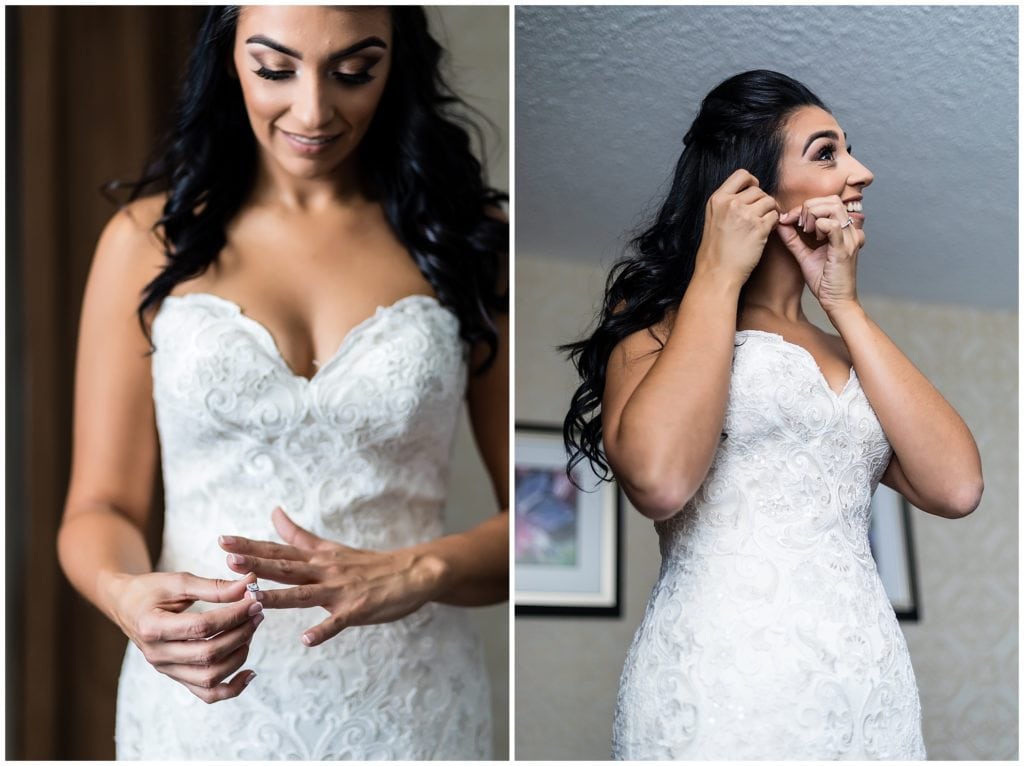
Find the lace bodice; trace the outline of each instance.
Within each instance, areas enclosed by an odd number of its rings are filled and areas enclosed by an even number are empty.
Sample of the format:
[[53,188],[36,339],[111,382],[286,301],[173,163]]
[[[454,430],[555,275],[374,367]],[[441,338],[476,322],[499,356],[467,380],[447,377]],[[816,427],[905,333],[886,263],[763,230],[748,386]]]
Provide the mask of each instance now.
[[722,440],[701,489],[679,514],[656,525],[663,559],[660,575],[625,664],[615,721],[615,756],[621,758],[835,759],[924,758],[918,695],[906,645],[879,578],[868,542],[871,496],[891,458],[890,446],[853,370],[839,395],[831,390],[808,351],[768,332],[738,331]]
[[[268,331],[231,302],[203,292],[165,299],[153,323],[153,385],[166,499],[163,550],[157,569],[232,578],[216,540],[223,533],[278,541],[269,514],[281,505],[297,523],[322,536],[354,547],[389,550],[441,536],[452,440],[466,384],[466,351],[455,315],[430,296],[412,295],[383,308],[354,328],[311,379],[292,374]],[[397,623],[347,629],[320,647],[306,649],[299,641],[302,631],[325,618],[323,609],[271,610],[255,635],[247,663],[259,676],[238,698],[208,706],[149,666],[132,644],[126,655],[118,696],[118,757],[261,759],[480,758],[489,753],[489,698],[479,643],[460,609],[430,604]]]

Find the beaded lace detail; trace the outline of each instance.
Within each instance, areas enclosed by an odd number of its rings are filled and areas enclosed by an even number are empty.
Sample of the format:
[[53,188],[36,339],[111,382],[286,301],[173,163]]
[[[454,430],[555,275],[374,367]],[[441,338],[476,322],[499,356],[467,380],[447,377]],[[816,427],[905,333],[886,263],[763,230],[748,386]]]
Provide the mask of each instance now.
[[662,556],[661,572],[625,662],[614,721],[613,754],[616,759],[925,759],[919,697],[906,643],[877,573],[868,542],[869,500],[891,458],[891,448],[853,370],[839,395],[831,390],[808,351],[768,332],[738,331],[722,440],[703,486],[680,513],[657,525]]
[[[309,379],[291,373],[268,331],[231,302],[203,292],[166,298],[153,323],[153,382],[166,500],[164,539],[159,571],[187,571],[206,577],[233,577],[215,540],[223,533],[279,541],[269,515],[280,504],[300,526],[352,547],[389,550],[441,536],[451,447],[466,383],[466,351],[455,316],[432,297],[414,294],[382,308],[351,331],[333,356]],[[132,643],[127,649],[119,685],[116,740],[119,758],[259,760],[272,759],[478,759],[490,756],[490,700],[480,642],[461,609],[431,603],[408,617],[390,624],[348,628],[319,647],[305,648],[300,634],[326,617],[324,609],[270,610],[257,630],[245,665],[259,675],[238,698],[208,705],[150,666]]]

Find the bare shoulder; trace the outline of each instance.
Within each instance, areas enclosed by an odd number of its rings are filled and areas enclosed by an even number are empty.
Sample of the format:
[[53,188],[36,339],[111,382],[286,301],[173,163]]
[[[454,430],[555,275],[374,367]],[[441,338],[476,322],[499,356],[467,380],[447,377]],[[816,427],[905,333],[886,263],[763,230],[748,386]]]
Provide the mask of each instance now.
[[112,291],[137,297],[146,284],[157,274],[164,264],[164,247],[155,226],[161,216],[165,199],[165,195],[152,195],[135,201],[120,209],[110,220],[105,227],[98,242],[90,276],[90,288],[105,293]]
[[[673,330],[676,314],[675,309],[670,309],[660,321],[653,325],[637,330],[621,340],[612,351],[609,362],[624,367],[629,366],[640,360],[649,360],[649,364],[653,364],[654,359],[661,350]],[[625,304],[621,303],[615,307],[613,314],[618,314],[625,309]]]

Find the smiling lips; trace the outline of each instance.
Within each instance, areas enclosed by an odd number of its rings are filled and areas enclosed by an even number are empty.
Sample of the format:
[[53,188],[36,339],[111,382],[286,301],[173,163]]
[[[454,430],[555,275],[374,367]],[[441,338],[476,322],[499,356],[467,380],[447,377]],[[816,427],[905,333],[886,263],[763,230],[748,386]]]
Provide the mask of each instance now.
[[312,136],[307,136],[300,134],[292,133],[281,129],[281,132],[292,147],[302,154],[316,154],[324,151],[334,143],[343,134],[323,134]]

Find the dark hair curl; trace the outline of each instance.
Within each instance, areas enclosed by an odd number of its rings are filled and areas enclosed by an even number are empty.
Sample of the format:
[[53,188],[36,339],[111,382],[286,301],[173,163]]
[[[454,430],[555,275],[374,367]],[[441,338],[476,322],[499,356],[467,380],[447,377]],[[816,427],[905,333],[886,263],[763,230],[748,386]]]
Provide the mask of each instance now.
[[[390,7],[393,34],[392,65],[380,104],[357,151],[360,171],[369,193],[380,202],[390,225],[434,289],[440,302],[459,317],[461,337],[470,344],[484,343],[488,352],[477,371],[487,369],[497,353],[498,335],[491,314],[509,310],[503,258],[508,251],[508,223],[495,216],[507,196],[484,183],[481,165],[471,151],[470,132],[484,145],[481,129],[457,108],[470,109],[451,90],[439,72],[444,51],[429,31],[425,11],[419,6]],[[167,191],[167,200],[154,229],[163,239],[167,260],[161,272],[145,287],[137,313],[146,335],[145,313],[163,300],[177,284],[200,275],[215,261],[226,242],[225,227],[241,208],[255,181],[258,162],[257,145],[245,109],[240,86],[228,73],[240,7],[226,6],[208,8],[188,61],[173,125],[140,179],[128,184],[112,183],[107,189],[130,188],[129,202],[149,191]]]
[[[744,168],[758,179],[762,190],[772,195],[777,188],[785,122],[792,112],[807,105],[828,109],[809,89],[786,75],[766,70],[754,70],[735,75],[715,87],[704,99],[699,112],[683,139],[684,147],[676,165],[669,192],[652,223],[629,243],[632,252],[614,265],[607,279],[604,298],[595,330],[589,337],[559,347],[568,354],[581,379],[563,423],[563,435],[568,455],[568,473],[586,458],[600,479],[609,480],[612,476],[602,445],[601,404],[608,360],[614,347],[627,336],[660,323],[668,311],[679,304],[691,280],[704,226],[705,208],[712,193],[737,169]],[[738,308],[742,308],[742,291]]]

